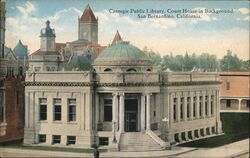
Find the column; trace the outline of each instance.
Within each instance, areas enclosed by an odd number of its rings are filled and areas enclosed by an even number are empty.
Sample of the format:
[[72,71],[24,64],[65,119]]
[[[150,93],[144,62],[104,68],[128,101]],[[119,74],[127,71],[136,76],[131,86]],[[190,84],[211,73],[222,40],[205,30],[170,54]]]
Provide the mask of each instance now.
[[144,131],[145,129],[145,94],[142,94],[141,97],[141,131]]
[[241,100],[243,99],[238,99],[239,105],[238,103],[238,107],[239,109],[237,110],[241,111]]
[[177,94],[177,109],[176,107],[177,111],[177,114],[176,112],[177,116],[177,122],[179,122],[181,120],[180,115],[181,108],[180,110],[181,106],[180,105],[180,96],[181,95]]
[[200,93],[196,94],[196,116],[198,120],[200,117],[200,94],[198,94]]
[[202,93],[203,98],[202,96],[203,99],[202,102],[202,118],[205,118],[205,101],[206,97],[205,93]]
[[190,96],[190,108],[189,106],[190,110],[190,120],[193,120],[193,101],[194,103],[193,98],[193,93],[191,91]]
[[188,94],[184,93],[184,97],[183,110],[183,117],[184,121],[187,121],[187,95]]
[[117,121],[118,119],[117,118],[118,114],[117,116],[117,108],[118,110],[117,105],[118,107],[117,103],[118,99],[118,94],[116,93],[111,94],[113,95],[112,104],[112,115],[113,129],[112,127],[113,133],[116,129],[116,124],[118,123]]
[[119,124],[119,128],[121,133],[125,132],[124,131],[124,93],[120,93],[120,101],[119,99],[120,103],[120,111],[119,116],[120,114]]
[[209,91],[208,98],[208,104],[207,102],[208,108],[208,117],[211,117],[211,96],[212,96],[210,92]]
[[146,130],[150,130],[150,123],[151,125],[150,120],[150,105],[151,107],[150,102],[150,95],[152,94],[148,94],[146,95],[147,101],[147,105],[146,103],[147,107],[146,114],[147,117],[145,118],[147,118],[146,123]]

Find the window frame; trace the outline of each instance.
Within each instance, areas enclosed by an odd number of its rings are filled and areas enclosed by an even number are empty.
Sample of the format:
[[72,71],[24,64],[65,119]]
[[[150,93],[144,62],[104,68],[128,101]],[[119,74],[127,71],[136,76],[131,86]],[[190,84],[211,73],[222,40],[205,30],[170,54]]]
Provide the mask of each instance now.
[[[103,121],[106,122],[112,122],[113,117],[112,119],[113,116],[112,115],[113,110],[112,112],[113,108],[112,109],[113,104],[112,106],[113,102],[111,98],[104,98],[103,101]],[[106,114],[105,111],[105,107],[111,108],[110,109],[111,111],[111,115]],[[112,102],[110,103],[105,103],[105,100],[108,100]],[[106,116],[110,119],[108,119],[104,116]]]
[[[48,111],[47,98],[39,98],[39,120],[42,121],[47,121],[48,117],[48,113],[47,115]],[[45,106],[46,112],[42,112],[41,110],[42,108],[40,107]],[[45,116],[45,119],[42,119],[42,114],[46,115]],[[41,102],[41,100],[45,100],[45,102]]]
[[[71,98],[69,99],[68,100],[68,122],[76,122],[77,120],[77,110],[76,107],[77,109],[76,103],[77,105],[76,100],[75,98]],[[72,112],[70,112],[70,107],[74,107],[75,109],[74,113]],[[70,101],[72,100],[73,102],[73,100],[76,102],[72,103]],[[75,118],[71,120],[70,118]]]
[[[53,101],[53,120],[56,121],[62,121],[62,102],[61,98],[54,98]],[[56,111],[56,107],[60,107],[60,113],[59,110],[57,113]],[[60,100],[60,103],[55,102],[56,100]],[[59,117],[60,115],[60,119],[58,119],[56,118],[58,114]]]

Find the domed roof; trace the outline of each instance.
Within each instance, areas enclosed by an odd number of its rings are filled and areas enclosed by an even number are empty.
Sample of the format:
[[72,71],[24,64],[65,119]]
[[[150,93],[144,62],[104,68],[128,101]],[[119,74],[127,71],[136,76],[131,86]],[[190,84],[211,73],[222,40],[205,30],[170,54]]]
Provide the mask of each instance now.
[[141,66],[152,65],[152,63],[145,53],[138,48],[124,41],[121,41],[104,50],[97,58],[94,65],[106,65],[125,65],[123,66],[132,65],[136,65]]
[[27,51],[27,47],[22,44],[21,40],[19,40],[18,44],[16,46],[13,50],[18,58],[21,59],[22,59],[26,58],[26,60],[28,55]]
[[40,37],[56,37],[55,32],[55,30],[50,27],[50,21],[46,21],[46,28],[41,29],[41,32]]
[[84,56],[79,56],[73,55],[69,60],[69,61],[64,67],[66,71],[79,70],[77,71],[83,70],[81,71],[90,70],[92,67],[91,61],[86,57]]

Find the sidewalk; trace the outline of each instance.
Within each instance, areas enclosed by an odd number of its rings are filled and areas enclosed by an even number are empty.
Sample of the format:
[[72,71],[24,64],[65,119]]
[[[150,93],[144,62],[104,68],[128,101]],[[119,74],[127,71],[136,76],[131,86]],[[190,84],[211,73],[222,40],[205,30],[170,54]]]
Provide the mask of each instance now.
[[[173,147],[172,150],[159,151],[137,152],[105,152],[100,154],[100,158],[122,158],[137,157],[137,158],[141,157],[145,158],[154,157],[233,157],[240,153],[244,153],[245,155],[249,154],[249,139],[246,139],[241,141],[230,144],[215,148],[199,148],[177,147]],[[89,158],[93,157],[93,153],[80,153],[64,152],[52,151],[34,150],[30,150],[14,148],[0,148],[0,154],[4,157],[82,157]]]
[[[0,148],[0,155],[2,154],[3,157],[83,157],[88,158],[93,157],[93,154],[87,153],[82,153],[64,152],[60,152],[37,150],[31,150],[12,148]],[[159,151],[138,152],[108,152],[100,153],[100,157],[105,158],[116,158],[114,157],[120,158],[139,157],[164,157],[179,154],[183,154],[187,152],[190,152],[198,149],[194,148],[176,147],[175,147],[171,150]]]

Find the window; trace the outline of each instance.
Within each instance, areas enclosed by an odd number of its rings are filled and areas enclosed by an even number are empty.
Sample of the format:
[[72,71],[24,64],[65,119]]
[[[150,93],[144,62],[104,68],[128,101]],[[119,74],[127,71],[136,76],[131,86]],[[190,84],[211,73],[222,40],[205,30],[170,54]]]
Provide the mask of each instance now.
[[214,113],[214,96],[212,94],[211,99],[211,115],[215,114]]
[[199,102],[199,116],[202,116],[202,112],[203,104],[203,96],[200,96],[199,99],[200,99]]
[[180,114],[180,118],[183,119],[183,113],[184,101],[184,97],[181,98],[180,111],[181,109]]
[[190,97],[187,97],[187,118],[190,118]]
[[206,134],[209,135],[210,135],[210,129],[208,128],[206,128]]
[[177,98],[174,98],[173,101],[173,118],[175,122],[177,119]]
[[206,96],[205,99],[205,115],[208,115],[208,96]]
[[146,71],[150,72],[151,70],[149,67]]
[[44,134],[39,134],[39,143],[45,143],[46,141],[46,135]]
[[216,134],[215,127],[212,127],[212,131],[213,135],[215,132]]
[[[3,122],[4,120],[4,112],[3,99],[3,92],[0,91],[0,122]],[[3,83],[2,82],[2,84],[3,84]]]
[[76,144],[76,136],[67,136],[67,145]]
[[247,102],[246,107],[249,108],[250,106],[250,100],[247,100]]
[[99,144],[100,146],[109,145],[109,138],[107,137],[99,137]]
[[196,107],[197,101],[197,97],[195,97],[197,96],[193,97],[193,117],[196,117]]
[[69,99],[68,102],[68,121],[76,121],[76,99]]
[[112,72],[112,69],[108,68],[107,68],[103,71],[106,72]]
[[57,121],[61,121],[61,99],[55,99],[53,100],[54,108],[54,120]]
[[104,99],[104,121],[110,121],[108,122],[112,121],[112,99]]
[[226,101],[226,107],[229,108],[231,107],[231,100],[229,99],[227,100]]
[[230,82],[228,80],[226,83],[226,90],[229,91],[230,89]]
[[136,69],[132,68],[125,70],[128,72],[136,72]]
[[41,98],[39,99],[40,113],[40,120],[47,120],[47,99],[45,98]]
[[51,143],[56,144],[60,144],[61,140],[61,136],[59,135],[53,135],[53,141],[52,139],[53,142]]

